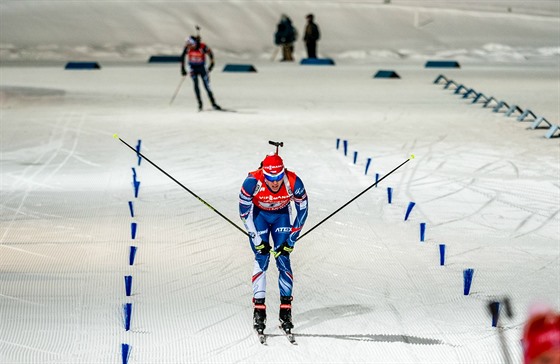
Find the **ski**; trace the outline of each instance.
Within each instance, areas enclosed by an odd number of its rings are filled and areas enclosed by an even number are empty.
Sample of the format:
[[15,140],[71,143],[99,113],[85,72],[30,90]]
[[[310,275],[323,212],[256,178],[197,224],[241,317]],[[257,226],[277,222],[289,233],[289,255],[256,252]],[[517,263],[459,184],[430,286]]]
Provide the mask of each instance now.
[[294,345],[297,345],[297,343],[295,339],[294,335],[291,331],[291,329],[284,330],[282,327],[283,326],[279,326],[280,329],[284,334],[290,343]]
[[220,108],[222,109],[199,109],[198,112],[223,112],[238,113],[238,111],[236,110],[230,109],[226,109]]
[[259,339],[259,342],[264,345],[267,345],[266,340],[266,335],[265,335],[263,330],[255,330]]
[[221,108],[217,109],[209,109],[208,111],[226,112],[229,112],[234,113],[238,112],[237,110]]

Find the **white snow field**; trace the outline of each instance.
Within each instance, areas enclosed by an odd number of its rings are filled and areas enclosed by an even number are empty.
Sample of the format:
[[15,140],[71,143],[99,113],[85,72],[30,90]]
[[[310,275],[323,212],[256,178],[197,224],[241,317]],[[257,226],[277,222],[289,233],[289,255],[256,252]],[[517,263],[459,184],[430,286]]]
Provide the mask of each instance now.
[[[530,129],[534,117],[517,122],[518,112],[506,117],[504,107],[497,112],[434,82],[439,75],[544,117],[554,125],[560,122],[560,18],[557,1],[461,1],[396,1],[235,1],[191,2],[137,1],[0,1],[0,31],[0,363],[122,363],[122,344],[130,345],[129,363],[508,363],[499,342],[502,332],[511,363],[522,362],[521,336],[528,309],[537,302],[560,310],[560,145],[557,138],[545,139],[546,128]],[[413,155],[403,166],[299,241],[291,258],[295,277],[293,311],[297,346],[291,345],[276,327],[279,301],[276,269],[272,261],[268,278],[268,346],[261,345],[252,329],[251,276],[254,261],[247,237],[145,160],[138,166],[136,154],[113,135],[135,147],[140,139],[143,154],[238,226],[238,191],[248,171],[255,169],[265,155],[274,150],[268,140],[285,142],[280,152],[287,166],[303,179],[309,198],[309,214],[304,233],[375,182],[375,174],[384,175]],[[206,111],[198,113],[190,79],[185,81],[171,106],[170,100],[181,79],[178,64],[147,64],[150,54],[177,54],[196,23],[201,25],[203,38],[215,51],[218,64],[210,77],[217,101],[231,112],[210,111],[205,92]],[[305,14],[313,11],[324,36],[319,43],[319,56],[333,58],[337,66],[310,66],[272,61],[275,23],[285,11],[302,33]],[[502,307],[498,328],[492,327],[488,303],[509,298],[514,316],[510,318]],[[99,61],[101,70],[64,71],[64,63],[77,60]],[[221,73],[227,63],[255,65],[257,73]],[[457,60],[460,69],[424,68],[426,60]],[[463,295],[463,269],[475,269],[470,295]],[[378,70],[394,70],[401,79],[372,78]],[[130,330],[125,331],[123,304],[132,303]],[[132,296],[125,296],[124,276],[132,276]],[[439,266],[439,244],[446,244],[445,266]],[[129,246],[138,247],[134,264],[129,266]],[[140,185],[138,198],[134,198],[133,167]],[[420,241],[419,224],[427,223],[425,242]],[[410,201],[416,203],[407,222],[403,217]],[[301,40],[296,45],[296,58],[305,57]],[[393,202],[387,202],[387,187],[393,188]],[[342,140],[348,141],[348,156],[342,153]],[[131,217],[128,202],[133,201],[135,217]],[[131,223],[139,227],[133,240]],[[367,157],[373,159],[365,175]]]

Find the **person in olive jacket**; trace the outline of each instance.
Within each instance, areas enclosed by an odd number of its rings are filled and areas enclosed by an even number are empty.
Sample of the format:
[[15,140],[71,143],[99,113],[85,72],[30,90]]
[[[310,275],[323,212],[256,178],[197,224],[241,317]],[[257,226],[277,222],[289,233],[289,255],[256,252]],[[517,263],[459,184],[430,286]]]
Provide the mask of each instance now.
[[297,38],[297,29],[293,25],[290,18],[286,14],[282,14],[281,19],[277,26],[277,30],[275,34],[275,44],[282,47],[282,61],[294,61],[293,55],[294,49],[294,42]]

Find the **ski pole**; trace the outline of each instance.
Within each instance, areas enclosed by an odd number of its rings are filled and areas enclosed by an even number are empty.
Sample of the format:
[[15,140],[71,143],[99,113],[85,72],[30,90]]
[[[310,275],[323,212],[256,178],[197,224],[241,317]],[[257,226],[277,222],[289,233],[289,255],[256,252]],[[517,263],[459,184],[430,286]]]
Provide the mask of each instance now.
[[341,210],[348,205],[365,193],[369,190],[377,185],[377,184],[390,175],[412,159],[414,159],[414,155],[411,155],[411,157],[401,163],[401,164],[385,175],[373,184],[364,190],[356,196],[336,210],[329,215],[310,229],[299,237],[297,240],[298,241],[315,229]]
[[276,46],[272,53],[271,60],[271,62],[275,62],[274,61],[279,51],[280,47],[281,46]]
[[182,76],[180,82],[177,87],[170,101],[169,105],[171,105],[176,97],[186,77],[187,76]]
[[122,139],[116,134],[114,134],[114,138],[119,140],[128,147],[168,177],[184,189],[217,214],[228,222],[233,226],[240,231],[245,235],[249,237],[249,234],[246,232],[233,222],[196,194],[182,184],[164,170],[157,165]]

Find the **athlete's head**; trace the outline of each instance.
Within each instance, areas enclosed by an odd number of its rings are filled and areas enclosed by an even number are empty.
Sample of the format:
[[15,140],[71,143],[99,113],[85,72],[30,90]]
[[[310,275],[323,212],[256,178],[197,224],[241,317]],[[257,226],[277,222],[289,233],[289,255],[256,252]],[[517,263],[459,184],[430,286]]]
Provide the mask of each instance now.
[[537,309],[529,317],[525,325],[523,341],[524,353],[524,363],[529,364],[554,363],[560,362],[560,314],[549,309],[544,310],[542,307]]
[[275,154],[271,154],[266,156],[262,162],[262,167],[264,174],[265,179],[271,182],[282,181],[285,171],[283,161],[279,155]]
[[194,48],[197,48],[200,44],[200,37],[198,36],[190,36],[187,40],[187,46]]

